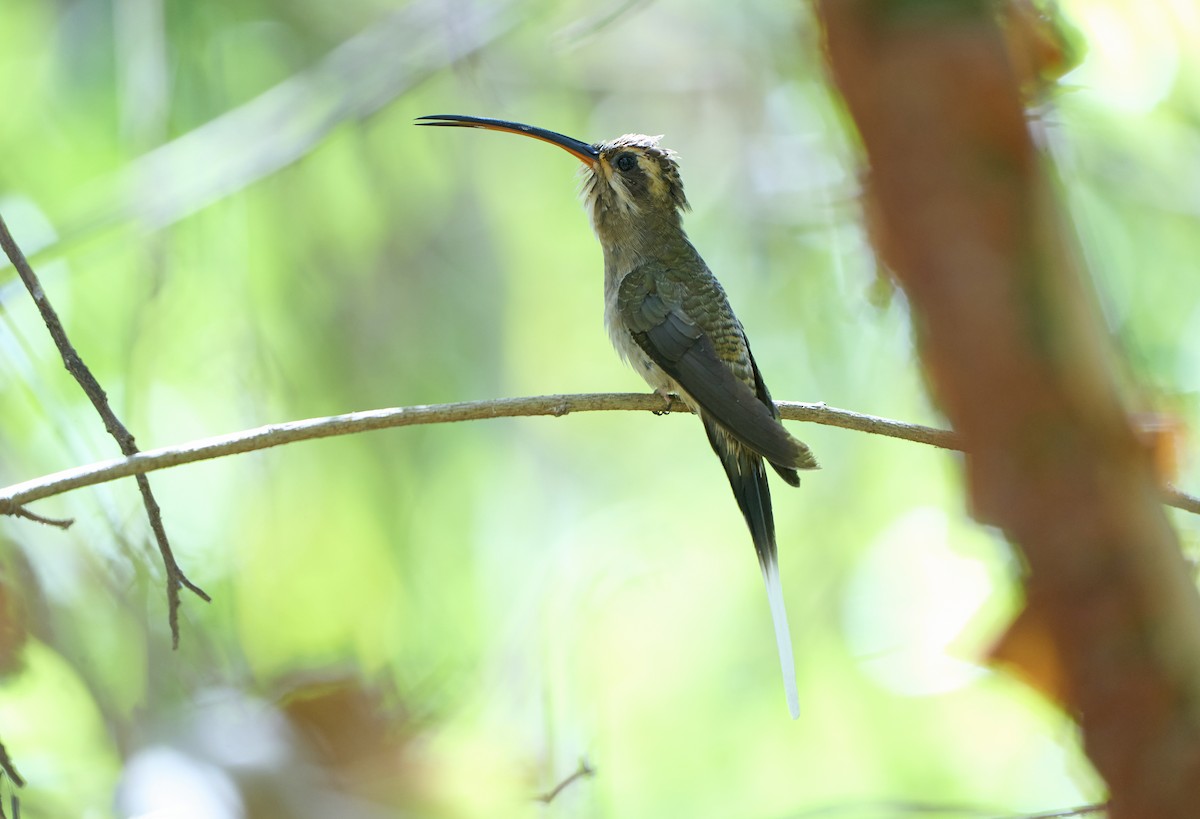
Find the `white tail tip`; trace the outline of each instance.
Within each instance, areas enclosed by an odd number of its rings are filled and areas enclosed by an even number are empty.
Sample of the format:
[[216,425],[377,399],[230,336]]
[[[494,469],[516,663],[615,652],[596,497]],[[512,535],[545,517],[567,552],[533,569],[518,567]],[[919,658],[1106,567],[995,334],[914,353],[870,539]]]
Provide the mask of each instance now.
[[789,710],[793,720],[799,717],[799,703],[791,638],[778,569],[777,565],[772,564],[762,568],[772,617]]

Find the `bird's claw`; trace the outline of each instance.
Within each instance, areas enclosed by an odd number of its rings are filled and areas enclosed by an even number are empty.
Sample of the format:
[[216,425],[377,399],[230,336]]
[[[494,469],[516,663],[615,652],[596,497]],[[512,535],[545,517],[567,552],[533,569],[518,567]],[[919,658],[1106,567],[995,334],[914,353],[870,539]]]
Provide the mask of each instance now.
[[670,414],[672,411],[672,405],[679,397],[671,393],[658,393],[664,402],[664,407],[659,410],[652,410],[652,413],[657,416],[664,416]]

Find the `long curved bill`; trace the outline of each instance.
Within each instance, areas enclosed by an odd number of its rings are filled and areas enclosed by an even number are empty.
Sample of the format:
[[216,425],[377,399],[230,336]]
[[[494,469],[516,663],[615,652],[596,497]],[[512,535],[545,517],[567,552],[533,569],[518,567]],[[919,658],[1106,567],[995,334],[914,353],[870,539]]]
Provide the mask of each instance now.
[[461,115],[431,115],[417,118],[417,125],[452,127],[468,127],[507,132],[530,137],[544,141],[564,149],[589,166],[595,167],[600,155],[596,147],[592,145],[559,133],[521,123],[490,118]]

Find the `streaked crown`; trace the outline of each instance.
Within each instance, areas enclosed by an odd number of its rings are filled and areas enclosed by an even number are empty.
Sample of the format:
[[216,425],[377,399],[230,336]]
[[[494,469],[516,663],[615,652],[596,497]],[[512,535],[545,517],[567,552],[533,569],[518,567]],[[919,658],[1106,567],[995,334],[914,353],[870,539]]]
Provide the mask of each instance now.
[[681,212],[689,209],[680,174],[675,152],[659,145],[660,136],[629,134],[595,145],[598,154],[597,161],[584,166],[585,179],[582,193],[597,227],[612,219],[644,218],[656,216],[665,217],[677,223]]

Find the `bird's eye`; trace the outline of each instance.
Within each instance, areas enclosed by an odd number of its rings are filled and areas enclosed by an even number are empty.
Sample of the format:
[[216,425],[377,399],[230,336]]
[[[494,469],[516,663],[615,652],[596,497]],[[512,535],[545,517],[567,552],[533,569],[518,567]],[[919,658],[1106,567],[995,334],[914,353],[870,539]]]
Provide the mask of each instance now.
[[637,165],[637,161],[634,155],[630,153],[622,153],[615,161],[615,165],[617,169],[623,172],[627,172],[633,170]]

